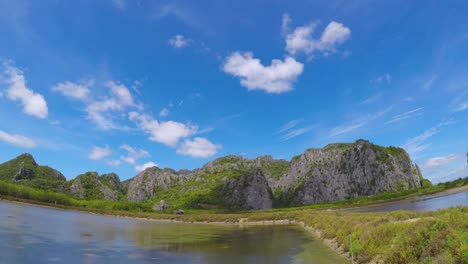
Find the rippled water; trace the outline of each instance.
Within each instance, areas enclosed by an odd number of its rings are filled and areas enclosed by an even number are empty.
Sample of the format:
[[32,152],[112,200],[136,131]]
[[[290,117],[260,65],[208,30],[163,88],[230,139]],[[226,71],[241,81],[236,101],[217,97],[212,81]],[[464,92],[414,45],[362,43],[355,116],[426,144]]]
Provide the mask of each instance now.
[[422,211],[426,211],[442,209],[455,206],[468,206],[468,191],[457,192],[459,193],[445,194],[438,194],[421,196],[417,197],[413,197],[406,199],[398,201],[369,206],[354,208],[345,210],[351,212],[385,212],[399,210]]
[[164,223],[111,217],[91,214],[25,205],[0,201],[0,263],[208,263],[272,263],[348,263],[345,259],[339,256],[307,233],[295,226],[268,226],[243,228],[238,226]]

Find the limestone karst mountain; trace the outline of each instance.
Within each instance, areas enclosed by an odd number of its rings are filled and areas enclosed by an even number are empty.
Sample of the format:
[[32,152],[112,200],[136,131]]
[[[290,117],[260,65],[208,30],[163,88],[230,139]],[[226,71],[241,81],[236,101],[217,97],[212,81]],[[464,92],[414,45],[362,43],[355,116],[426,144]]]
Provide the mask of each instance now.
[[382,147],[363,140],[359,140],[353,143],[340,143],[327,145],[323,148],[309,149],[289,161],[275,159],[270,156],[262,156],[251,159],[240,156],[227,156],[216,159],[197,169],[191,170],[175,170],[168,168],[163,169],[156,167],[148,168],[130,179],[120,182],[119,176],[113,173],[99,176],[96,172],[87,172],[67,182],[61,173],[47,166],[39,166],[30,154],[25,154],[0,165],[0,179],[12,181],[38,188],[67,193],[76,198],[83,199],[96,199],[142,201],[151,200],[155,202],[164,200],[174,207],[183,208],[265,209],[274,207],[300,205],[327,202],[377,194],[383,192],[403,190],[421,187],[423,180],[420,170],[411,160],[405,150],[395,147]]

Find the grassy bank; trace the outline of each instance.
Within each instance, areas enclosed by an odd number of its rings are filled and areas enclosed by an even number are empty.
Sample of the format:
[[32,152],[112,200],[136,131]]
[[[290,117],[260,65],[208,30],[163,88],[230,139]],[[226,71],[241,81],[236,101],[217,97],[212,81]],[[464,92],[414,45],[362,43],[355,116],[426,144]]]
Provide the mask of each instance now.
[[150,202],[96,201],[77,200],[63,194],[39,190],[24,186],[0,181],[0,195],[4,198],[25,202],[109,215],[157,220],[171,220],[191,223],[200,222],[239,223],[246,223],[283,220],[304,224],[306,228],[310,228],[330,244],[334,244],[337,251],[343,251],[353,255],[353,259],[359,263],[468,263],[468,207],[460,207],[431,212],[411,212],[399,211],[387,213],[347,213],[338,211],[330,212],[315,209],[364,204],[388,198],[399,198],[414,195],[433,193],[466,184],[466,179],[453,183],[423,188],[410,193],[399,193],[383,194],[373,198],[367,197],[352,200],[316,205],[300,208],[279,209],[260,211],[220,213],[213,211],[190,211],[183,216],[153,212]]

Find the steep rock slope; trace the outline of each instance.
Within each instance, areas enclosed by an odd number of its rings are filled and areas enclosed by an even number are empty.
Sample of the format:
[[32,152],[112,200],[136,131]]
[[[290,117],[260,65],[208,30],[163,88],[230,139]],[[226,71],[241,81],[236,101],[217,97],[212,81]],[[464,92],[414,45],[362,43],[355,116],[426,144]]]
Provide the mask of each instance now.
[[235,209],[246,209],[251,210],[272,208],[273,200],[272,194],[262,170],[258,169],[254,169],[250,174],[243,174],[239,179],[233,178],[222,186],[223,199],[224,203],[228,208]]
[[17,157],[0,165],[0,180],[13,181],[17,183],[26,185],[31,187],[60,192],[63,192],[66,184],[66,180],[63,174],[56,170],[47,166],[41,166],[37,164],[32,155],[28,153],[25,153]]
[[411,189],[422,186],[422,176],[417,166],[411,162],[409,155],[402,148],[389,147],[387,148],[375,145],[365,140],[359,140],[352,144],[331,144],[322,149],[309,149],[299,156],[293,158],[290,169],[287,175],[279,180],[278,187],[282,194],[283,204],[291,205],[307,204],[347,199],[362,196],[372,195],[383,192]]

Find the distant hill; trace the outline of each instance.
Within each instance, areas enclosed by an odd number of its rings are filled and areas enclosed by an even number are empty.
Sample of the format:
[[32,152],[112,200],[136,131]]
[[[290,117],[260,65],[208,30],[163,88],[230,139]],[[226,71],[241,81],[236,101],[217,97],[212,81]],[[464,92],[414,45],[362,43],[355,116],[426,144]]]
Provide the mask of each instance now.
[[106,174],[99,176],[97,172],[87,172],[87,173],[79,175],[74,179],[70,180],[67,185],[67,192],[76,198],[85,199],[92,199],[119,200],[124,194],[125,196],[125,191],[121,183],[118,175],[114,173]]
[[0,165],[0,180],[12,181],[21,184],[27,185],[31,187],[59,192],[63,192],[65,190],[66,180],[63,174],[56,170],[47,166],[41,166],[37,164],[32,155],[28,153],[25,153],[17,157]]

